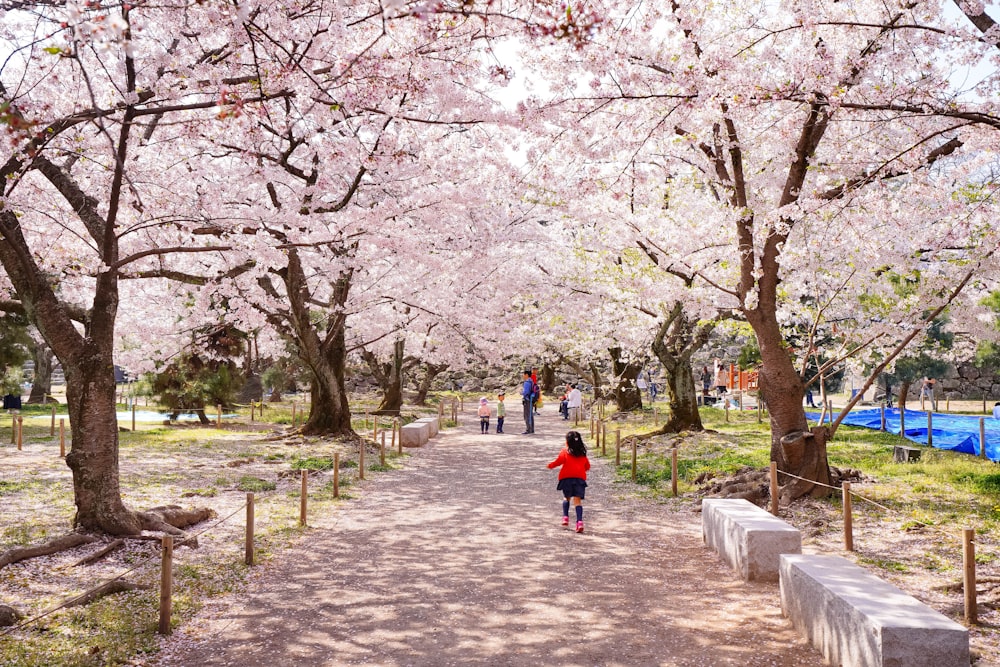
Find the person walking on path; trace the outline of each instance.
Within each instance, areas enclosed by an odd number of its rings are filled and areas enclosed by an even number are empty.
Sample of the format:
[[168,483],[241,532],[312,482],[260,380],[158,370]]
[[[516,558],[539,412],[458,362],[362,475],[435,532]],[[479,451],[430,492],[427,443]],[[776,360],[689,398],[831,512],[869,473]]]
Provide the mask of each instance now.
[[505,416],[505,402],[504,404],[505,395],[503,391],[498,394],[497,413],[496,411],[497,420],[496,433],[501,434],[503,433],[503,427]]
[[481,434],[488,434],[489,430],[489,423],[491,414],[491,410],[488,403],[488,399],[485,397],[481,397],[478,412],[480,418]]
[[936,410],[936,400],[934,394],[936,380],[925,376],[922,381],[920,397],[921,410],[924,410],[925,400],[926,398],[930,403],[932,410]]
[[582,406],[582,395],[575,382],[570,385],[571,389],[567,397],[567,403],[568,409],[571,414],[574,421],[578,422],[580,418],[580,410]]
[[532,379],[530,370],[524,370],[523,375],[522,392],[521,390],[525,429],[522,435],[534,433],[534,392],[535,383]]
[[571,500],[575,507],[576,521],[576,533],[584,533],[583,510],[582,502],[585,496],[587,471],[591,468],[585,445],[579,432],[575,431],[569,431],[566,436],[566,447],[562,449],[556,459],[547,464],[549,469],[560,467],[557,489],[563,492],[562,515],[561,525],[569,526],[569,509]]

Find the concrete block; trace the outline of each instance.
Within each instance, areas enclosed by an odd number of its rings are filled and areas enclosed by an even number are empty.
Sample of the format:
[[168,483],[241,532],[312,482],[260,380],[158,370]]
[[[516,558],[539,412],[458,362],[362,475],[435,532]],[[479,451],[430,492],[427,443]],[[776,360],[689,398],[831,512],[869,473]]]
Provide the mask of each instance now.
[[439,424],[438,419],[435,415],[435,417],[427,417],[418,419],[413,423],[427,423],[430,427],[430,438],[433,438],[437,436],[439,431]]
[[744,580],[769,581],[778,581],[779,556],[786,553],[801,554],[801,535],[797,529],[746,500],[738,499],[716,499],[706,498],[702,505],[703,534],[706,544],[718,552],[724,561],[741,575]]
[[403,447],[420,447],[427,443],[430,438],[430,424],[423,422],[415,422],[404,425],[400,428],[400,442]]
[[890,584],[844,558],[826,555],[782,555],[780,569],[780,591],[782,610],[800,632],[833,664],[845,667],[967,667],[970,663],[969,635],[967,629]]

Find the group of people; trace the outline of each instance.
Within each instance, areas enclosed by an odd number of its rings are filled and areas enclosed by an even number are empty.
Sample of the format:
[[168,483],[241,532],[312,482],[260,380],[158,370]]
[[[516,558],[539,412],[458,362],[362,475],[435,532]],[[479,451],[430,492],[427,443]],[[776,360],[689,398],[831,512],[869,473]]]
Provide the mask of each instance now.
[[[537,379],[537,369],[524,370],[520,393],[522,398],[522,405],[525,428],[522,435],[535,433],[534,418],[540,406],[541,392]],[[565,385],[564,391],[561,397],[559,411],[564,420],[569,420],[571,413],[576,420],[582,405],[582,395],[576,383]],[[480,420],[481,434],[486,434],[490,432],[490,419],[494,413],[489,403],[488,398],[484,396],[480,399],[478,413]],[[506,413],[505,402],[505,393],[501,391],[497,396],[496,413],[497,420],[496,433],[500,434],[504,433],[503,428]]]

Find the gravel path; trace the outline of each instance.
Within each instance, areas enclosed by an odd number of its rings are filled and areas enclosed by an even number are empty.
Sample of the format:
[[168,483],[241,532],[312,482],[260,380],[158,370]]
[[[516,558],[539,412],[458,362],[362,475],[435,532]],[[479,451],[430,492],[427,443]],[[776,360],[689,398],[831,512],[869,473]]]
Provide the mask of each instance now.
[[[540,417],[536,436],[479,434],[476,419],[467,413],[461,429],[447,431],[409,460],[405,469],[378,475],[364,485],[360,499],[342,506],[328,525],[315,527],[304,540],[259,571],[245,595],[216,604],[166,642],[158,664],[164,667],[206,665],[531,665],[689,665],[823,665],[780,613],[777,585],[743,583],[703,546],[698,515],[672,512],[649,503],[615,500],[606,463],[594,461],[586,506],[584,535],[560,527],[556,474],[544,467],[560,450],[565,424],[551,412]],[[520,432],[517,418],[510,418],[507,431]]]

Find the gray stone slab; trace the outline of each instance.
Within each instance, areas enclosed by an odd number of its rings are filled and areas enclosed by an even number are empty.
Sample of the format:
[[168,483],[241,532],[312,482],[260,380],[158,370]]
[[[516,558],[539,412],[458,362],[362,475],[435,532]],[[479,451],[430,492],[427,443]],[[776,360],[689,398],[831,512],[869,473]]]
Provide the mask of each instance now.
[[706,544],[719,553],[723,560],[746,580],[769,581],[778,581],[779,555],[787,553],[801,553],[801,535],[797,529],[746,500],[720,499],[707,498],[702,503],[702,520],[703,534]]
[[780,592],[782,609],[796,627],[833,664],[848,667],[967,667],[970,663],[969,635],[967,629],[897,588],[844,558],[826,555],[782,555],[780,570]]
[[430,425],[430,433],[429,437],[433,438],[437,436],[439,432],[439,422],[438,417],[427,417],[418,419],[413,423],[426,423]]
[[430,438],[430,424],[423,422],[414,422],[404,425],[400,429],[400,442],[403,447],[420,447],[427,443]]

